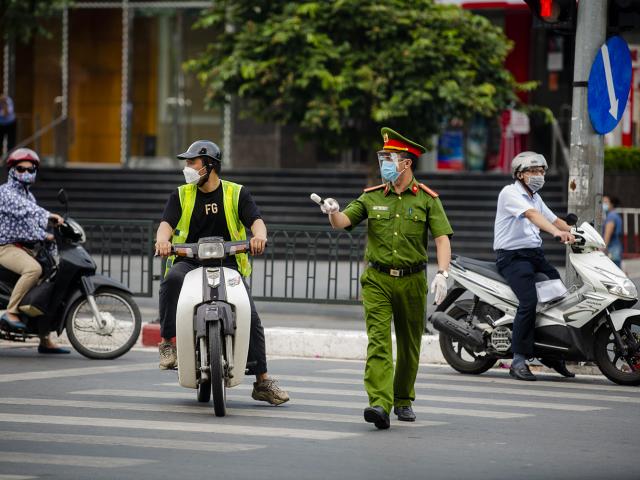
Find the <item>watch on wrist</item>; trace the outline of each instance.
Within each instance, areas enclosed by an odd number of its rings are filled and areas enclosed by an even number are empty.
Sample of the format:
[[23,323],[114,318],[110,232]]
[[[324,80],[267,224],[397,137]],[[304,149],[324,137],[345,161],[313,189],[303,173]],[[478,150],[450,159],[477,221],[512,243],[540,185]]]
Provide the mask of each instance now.
[[437,274],[441,274],[445,279],[448,279],[449,275],[447,271],[445,270],[438,270]]

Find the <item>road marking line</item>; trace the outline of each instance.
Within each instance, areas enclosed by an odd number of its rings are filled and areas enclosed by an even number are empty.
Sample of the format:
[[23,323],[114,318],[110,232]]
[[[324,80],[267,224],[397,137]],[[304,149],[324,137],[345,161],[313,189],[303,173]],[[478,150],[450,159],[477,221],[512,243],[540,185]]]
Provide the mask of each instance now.
[[171,431],[226,434],[233,435],[257,436],[281,438],[293,438],[315,440],[333,440],[351,438],[360,435],[355,433],[319,430],[263,427],[253,426],[244,426],[210,423],[176,422],[105,418],[43,415],[19,414],[10,414],[0,413],[0,422],[13,423],[39,423],[51,425],[60,425],[83,426],[133,429],[163,431]]
[[[210,404],[190,405],[176,405],[139,403],[89,401],[82,401],[54,399],[4,398],[0,397],[0,404],[11,405],[59,407],[64,408],[79,408],[136,411],[179,414],[177,413],[213,415],[213,410]],[[290,408],[262,409],[228,408],[228,416],[274,418],[342,423],[362,423],[360,418],[352,415],[294,411]],[[408,427],[425,426],[435,426],[444,424],[446,422],[433,422],[422,422],[404,423],[403,425]],[[155,393],[147,397],[156,398]]]
[[[484,398],[456,397],[433,395],[425,395],[421,393],[417,397],[418,401],[423,400],[439,402],[471,404],[477,404],[491,407],[496,406],[504,406],[535,409],[548,409],[568,411],[583,411],[604,410],[608,407],[554,403],[545,403],[525,401]],[[312,387],[301,387],[288,385],[286,388],[290,392],[332,396],[330,395],[350,396],[367,397],[365,390],[357,391],[353,390],[316,388]],[[471,388],[465,389],[456,386],[447,387],[441,385],[433,384],[433,389],[438,389],[460,391],[470,391],[472,392],[479,391]],[[249,390],[253,386],[245,385],[240,385],[234,388],[241,390]],[[431,385],[424,383],[423,389],[432,389]],[[490,393],[502,393],[502,391],[487,389]],[[420,388],[416,383],[416,390]]]
[[255,450],[267,447],[267,445],[259,445],[223,442],[195,441],[162,438],[161,442],[158,438],[147,438],[119,436],[84,435],[53,433],[37,433],[10,431],[0,431],[0,436],[3,440],[69,444],[74,443],[85,445],[129,446],[131,447],[154,448],[176,450],[199,451],[227,453]]
[[[453,396],[427,395],[421,393],[417,398],[417,401],[423,400],[435,402],[441,402],[484,405],[485,406],[501,406],[521,408],[544,409],[566,411],[580,411],[584,412],[588,411],[605,410],[609,409],[608,407],[598,406],[555,403],[547,403],[500,399],[474,398]],[[325,395],[366,396],[365,390],[318,389],[311,387],[301,387],[288,385],[287,390],[291,392],[320,394]],[[282,375],[278,379],[296,382],[310,382],[332,384],[360,385],[360,382],[352,381],[348,379],[336,379],[320,377],[305,377]],[[162,385],[176,387],[176,384],[167,383]],[[248,387],[239,386],[233,388],[248,389]],[[420,384],[416,384],[417,390]]]
[[0,383],[28,380],[36,380],[58,378],[95,375],[114,373],[132,372],[137,371],[153,369],[157,369],[157,363],[147,363],[143,364],[131,364],[115,366],[99,367],[72,368],[70,369],[52,370],[6,374],[0,374]]
[[[416,378],[433,381],[447,381],[491,384],[493,383],[513,385],[518,381],[508,377],[508,371],[503,373],[491,372],[491,375],[482,375],[474,376],[455,373],[451,374],[433,373],[419,373]],[[634,393],[632,387],[610,385],[586,384],[574,383],[576,380],[566,380],[557,375],[557,380],[541,380],[539,376],[535,387],[547,387],[561,389],[592,390],[597,391],[609,391],[628,394],[629,393]],[[355,375],[362,380],[364,370],[350,369],[326,369],[318,371],[318,373],[331,374]],[[587,376],[579,375],[579,380]],[[500,375],[498,378],[494,375]]]
[[0,452],[0,463],[44,464],[81,467],[102,468],[113,468],[137,466],[156,462],[152,460],[148,460],[129,458],[64,455],[59,455],[36,453],[33,454],[24,452]]
[[38,478],[38,477],[31,476],[13,475],[8,475],[0,474],[0,480],[30,480]]
[[[489,410],[456,409],[436,407],[413,406],[414,411],[424,413],[454,415],[486,418],[505,419],[520,418],[534,416],[531,414],[493,411]],[[183,399],[193,398],[193,396],[180,392],[171,392],[127,390],[97,390],[76,391],[70,393],[74,394],[85,395],[148,398]],[[311,406],[343,408],[349,408],[362,410],[366,404],[359,402],[349,402],[329,400],[315,400],[299,398],[294,398],[291,404]],[[227,394],[227,398],[239,401],[248,401],[246,396],[233,395]],[[363,391],[355,396],[366,396]],[[481,403],[486,404],[486,399]],[[283,410],[289,407],[281,407]]]

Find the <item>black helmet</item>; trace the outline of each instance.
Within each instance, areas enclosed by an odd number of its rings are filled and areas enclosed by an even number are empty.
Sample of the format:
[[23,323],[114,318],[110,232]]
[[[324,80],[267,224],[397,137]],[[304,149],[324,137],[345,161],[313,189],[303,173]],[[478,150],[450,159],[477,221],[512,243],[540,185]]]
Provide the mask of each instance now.
[[198,140],[191,144],[187,151],[176,156],[179,159],[192,159],[198,157],[204,156],[216,161],[221,162],[222,158],[222,153],[218,145],[211,141],[207,140]]

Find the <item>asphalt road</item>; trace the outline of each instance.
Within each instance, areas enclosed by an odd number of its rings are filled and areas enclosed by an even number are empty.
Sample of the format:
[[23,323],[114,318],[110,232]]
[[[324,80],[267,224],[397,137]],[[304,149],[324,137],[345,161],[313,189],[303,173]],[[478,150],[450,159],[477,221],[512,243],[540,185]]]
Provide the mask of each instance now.
[[569,381],[550,374],[533,384],[511,381],[503,370],[476,377],[460,376],[447,367],[421,366],[417,385],[416,424],[401,424],[393,419],[390,431],[380,431],[362,421],[362,409],[368,403],[362,387],[362,362],[290,359],[271,359],[270,371],[292,395],[290,403],[275,408],[250,399],[251,379],[228,392],[229,416],[216,419],[211,405],[197,403],[194,391],[178,387],[176,373],[157,370],[156,352],[134,351],[115,361],[90,361],[76,354],[55,358],[39,356],[32,347],[1,347],[0,354],[0,480],[33,478],[96,479],[332,479],[597,479],[608,478],[622,480],[639,478],[638,445],[640,422],[640,388],[618,387],[600,378],[583,376]]

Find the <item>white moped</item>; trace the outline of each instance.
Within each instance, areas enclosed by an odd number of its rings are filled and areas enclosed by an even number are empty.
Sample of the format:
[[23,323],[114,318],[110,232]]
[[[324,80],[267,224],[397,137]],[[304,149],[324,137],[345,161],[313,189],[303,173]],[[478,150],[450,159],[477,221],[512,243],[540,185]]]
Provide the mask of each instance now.
[[249,297],[241,276],[236,270],[222,266],[226,257],[249,251],[249,241],[226,242],[220,237],[206,237],[193,244],[177,244],[173,246],[172,253],[197,260],[203,265],[189,272],[185,277],[178,301],[176,316],[176,339],[178,374],[179,382],[182,387],[197,389],[197,400],[208,403],[212,395],[215,416],[226,415],[226,389],[240,384],[245,373],[250,335],[251,313]]
[[[595,361],[604,375],[614,382],[623,385],[640,385],[640,310],[632,308],[639,298],[636,287],[602,250],[606,246],[599,233],[587,222],[571,230],[577,240],[570,248],[569,260],[582,281],[582,286],[573,286],[567,291],[561,283],[561,294],[544,298],[544,288],[538,288],[538,302],[535,331],[534,357],[552,360]],[[452,367],[462,373],[480,374],[492,367],[499,358],[512,358],[511,343],[513,322],[518,306],[518,300],[504,278],[499,274],[495,262],[484,262],[459,256],[452,259],[450,274],[455,283],[447,297],[430,318],[435,328],[440,331],[439,340],[443,356]],[[472,293],[472,298],[460,299],[465,292]],[[536,280],[548,284],[550,279],[544,277]]]

